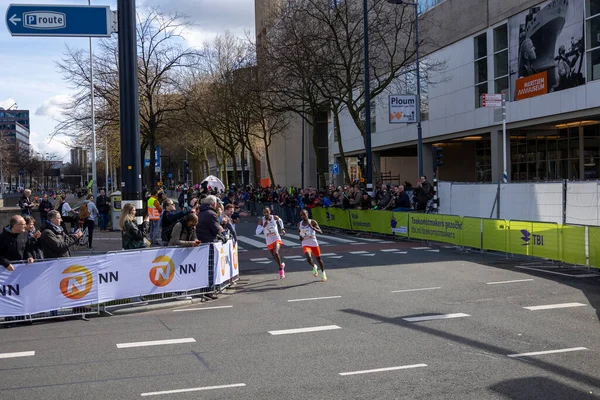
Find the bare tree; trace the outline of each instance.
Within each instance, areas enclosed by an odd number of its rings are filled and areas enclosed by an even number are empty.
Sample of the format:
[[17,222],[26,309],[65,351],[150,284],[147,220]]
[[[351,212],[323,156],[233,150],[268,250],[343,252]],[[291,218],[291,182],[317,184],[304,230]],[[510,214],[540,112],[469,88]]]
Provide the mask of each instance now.
[[[139,89],[141,150],[143,155],[146,149],[150,149],[150,165],[154,166],[155,160],[154,147],[164,134],[170,132],[169,127],[165,125],[166,115],[185,109],[189,103],[182,86],[189,69],[196,68],[200,58],[200,52],[186,46],[182,35],[191,25],[179,14],[165,15],[154,9],[138,14],[137,36],[138,44],[138,75]],[[77,90],[76,97],[63,108],[65,117],[57,126],[55,134],[61,133],[81,141],[81,137],[86,137],[83,143],[88,143],[87,139],[91,124],[89,108],[90,100],[90,85],[89,54],[82,50],[68,49],[62,61],[57,64],[62,75]],[[97,101],[98,110],[96,114],[97,131],[100,140],[107,134],[105,128],[116,128],[120,119],[118,102],[119,98],[118,83],[118,48],[116,39],[102,40],[93,58],[94,70],[94,91]],[[153,186],[155,182],[154,168],[147,168],[146,183]]]

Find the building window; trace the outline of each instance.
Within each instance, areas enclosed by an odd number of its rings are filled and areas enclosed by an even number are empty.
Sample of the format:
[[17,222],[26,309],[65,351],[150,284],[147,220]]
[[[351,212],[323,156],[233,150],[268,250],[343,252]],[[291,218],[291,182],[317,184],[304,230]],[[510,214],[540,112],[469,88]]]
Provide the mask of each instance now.
[[474,38],[474,54],[475,96],[475,107],[477,108],[481,107],[481,96],[487,92],[488,71],[487,64],[487,37],[486,33],[484,33]]
[[419,13],[423,13],[436,6],[444,2],[446,0],[418,0],[419,9]]
[[[375,101],[371,101],[371,108],[370,113],[371,113],[370,117],[371,121],[371,132],[372,134],[376,133],[376,103]],[[366,113],[364,109],[360,111],[360,118],[363,122],[364,123],[366,117],[365,116]]]
[[507,25],[505,24],[493,30],[494,38],[494,93],[500,94],[508,91],[509,77],[508,39],[508,32]]
[[586,44],[587,62],[588,80],[596,80],[600,79],[600,0],[586,0]]

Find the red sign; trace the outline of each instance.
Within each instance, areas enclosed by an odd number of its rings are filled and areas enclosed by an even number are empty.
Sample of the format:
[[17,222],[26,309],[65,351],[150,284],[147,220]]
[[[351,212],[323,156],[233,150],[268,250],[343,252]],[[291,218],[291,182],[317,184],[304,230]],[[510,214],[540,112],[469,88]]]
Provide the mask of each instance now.
[[548,85],[547,72],[545,71],[526,77],[517,79],[516,81],[515,100],[520,100],[546,94],[548,93]]

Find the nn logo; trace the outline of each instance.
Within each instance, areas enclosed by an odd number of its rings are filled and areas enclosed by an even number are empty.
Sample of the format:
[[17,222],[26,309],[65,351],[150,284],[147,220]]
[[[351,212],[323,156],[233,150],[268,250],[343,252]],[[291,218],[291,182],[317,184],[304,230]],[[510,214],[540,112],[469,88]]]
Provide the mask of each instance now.
[[237,244],[238,243],[234,244],[232,251],[232,259],[233,269],[236,270],[238,269],[238,253]]
[[66,297],[73,300],[83,299],[90,291],[92,289],[93,281],[91,272],[85,267],[80,265],[73,265],[66,268],[61,274],[68,275],[60,281],[59,287],[62,294]]
[[[172,281],[176,271],[175,265],[170,257],[166,256],[158,256],[153,261],[154,266],[150,269],[149,276],[150,281],[156,286],[161,287],[168,285]],[[183,274],[196,273],[197,267],[195,263],[193,264],[179,265],[179,274]]]
[[521,237],[522,241],[523,241],[522,246],[527,246],[531,244],[531,243],[536,246],[543,246],[544,244],[544,236],[542,235],[532,234],[527,230],[523,229],[525,230],[521,230],[521,232],[523,236]]
[[227,265],[228,267],[229,262],[229,258],[225,251],[226,250],[222,247],[221,246],[220,253],[220,259],[219,264],[222,277],[223,276],[225,276],[226,270]]
[[20,294],[20,289],[19,284],[13,285],[15,286],[8,284],[10,285],[0,285],[0,295],[5,297],[8,296],[19,296]]

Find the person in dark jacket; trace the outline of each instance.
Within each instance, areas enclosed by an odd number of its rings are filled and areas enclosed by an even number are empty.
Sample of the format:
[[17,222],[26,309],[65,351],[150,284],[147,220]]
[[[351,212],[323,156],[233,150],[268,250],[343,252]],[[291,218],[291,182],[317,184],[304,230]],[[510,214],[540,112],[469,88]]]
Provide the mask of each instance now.
[[26,229],[26,223],[23,217],[18,215],[16,215],[10,218],[9,225],[0,234],[0,264],[9,271],[14,271],[14,267],[11,262],[25,260],[29,263],[34,262],[34,256],[30,246]]
[[393,212],[410,211],[411,209],[411,204],[410,199],[403,185],[400,185],[397,190],[396,196],[394,204]]
[[34,204],[30,197],[31,195],[31,190],[27,189],[25,189],[22,196],[19,201],[18,205],[21,210],[21,215],[24,216],[31,215]]
[[110,200],[106,195],[105,190],[101,190],[99,195],[96,200],[96,204],[99,214],[99,219],[98,223],[100,231],[108,231],[109,214],[109,210]]
[[30,216],[23,217],[27,225],[26,230],[28,234],[29,244],[35,260],[43,260],[44,258],[40,240],[39,239],[41,236],[41,231],[36,231],[35,224],[35,219]]
[[219,216],[216,211],[218,204],[218,200],[215,195],[210,195],[203,199],[199,211],[198,220],[198,224],[196,228],[197,238],[204,243],[210,243],[215,241],[217,237],[223,230],[219,222]]
[[196,227],[199,219],[195,213],[191,213],[186,215],[183,219],[178,221],[173,228],[170,241],[169,240],[168,246],[195,247],[199,246],[202,243],[197,239],[196,232]]
[[123,249],[127,250],[148,247],[150,243],[146,238],[149,228],[149,216],[146,215],[142,223],[138,225],[136,222],[136,211],[135,206],[131,203],[126,203],[122,209],[119,225],[122,232],[122,241]]
[[54,208],[48,197],[48,194],[44,194],[42,199],[39,205],[39,210],[41,218],[41,224],[44,225],[47,219],[47,213]]
[[70,257],[71,255],[69,247],[75,244],[81,237],[83,233],[79,230],[72,234],[68,234],[61,226],[62,219],[60,213],[56,210],[51,210],[48,214],[48,219],[46,223],[41,229],[42,233],[40,239],[44,256],[47,259]]
[[189,202],[189,206],[178,212],[176,211],[176,207],[171,199],[167,198],[162,203],[163,212],[161,216],[161,238],[164,244],[167,244],[169,241],[167,237],[167,231],[171,230],[178,221],[188,214],[192,213],[195,206],[197,202],[197,198],[192,198]]

